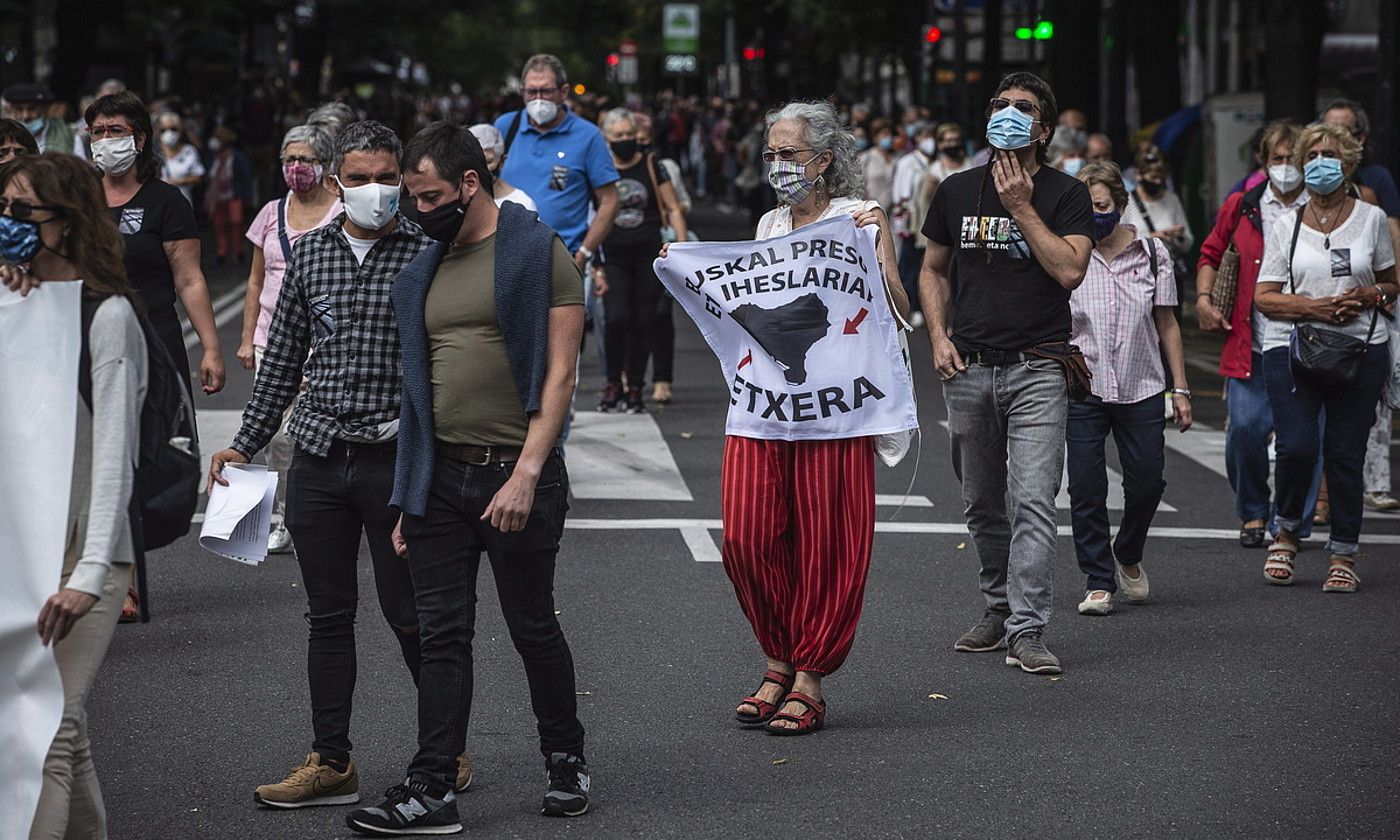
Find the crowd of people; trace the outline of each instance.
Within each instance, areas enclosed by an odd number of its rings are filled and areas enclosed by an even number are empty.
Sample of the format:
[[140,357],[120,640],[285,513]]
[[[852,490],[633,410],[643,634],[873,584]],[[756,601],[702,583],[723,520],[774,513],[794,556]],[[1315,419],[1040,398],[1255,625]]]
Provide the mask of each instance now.
[[[520,70],[521,105],[486,122],[429,121],[408,139],[341,102],[318,107],[285,131],[277,154],[286,195],[264,196],[231,128],[220,126],[202,141],[178,109],[153,106],[115,84],[85,105],[77,132],[45,115],[48,91],[29,85],[4,92],[14,119],[0,120],[0,278],[12,289],[76,280],[92,302],[89,402],[81,406],[71,534],[62,580],[38,621],[64,672],[64,722],[51,750],[34,838],[101,830],[104,819],[82,708],[128,591],[135,427],[147,386],[143,321],[172,358],[186,354],[174,303],[179,297],[201,344],[198,382],[206,394],[224,387],[224,361],[201,263],[197,203],[215,230],[219,258],[250,267],[237,361],[256,376],[239,432],[209,463],[209,487],[261,454],[286,478],[268,548],[295,551],[308,603],[311,752],[283,781],[257,786],[254,800],[270,809],[359,803],[351,735],[359,543],[368,541],[380,608],[417,687],[418,753],[383,802],[350,812],[348,827],[370,835],[461,831],[455,796],[468,786],[475,582],[483,551],[492,566],[510,636],[525,666],[549,781],[541,812],[570,818],[588,810],[590,781],[571,653],[553,606],[554,571],[570,495],[561,445],[567,435],[587,312],[591,309],[606,378],[598,409],[642,412],[649,364],[655,402],[671,399],[675,324],[651,261],[689,236],[690,197],[766,202],[754,238],[770,239],[843,214],[877,230],[878,267],[896,323],[924,324],[947,407],[951,454],[979,567],[985,612],[953,645],[961,653],[1005,651],[1004,663],[1036,675],[1062,671],[1047,643],[1056,559],[1055,499],[1067,458],[1075,554],[1086,581],[1079,614],[1110,615],[1119,587],[1134,604],[1150,597],[1144,546],[1164,489],[1164,398],[1181,433],[1194,421],[1178,315],[1193,237],[1161,150],[1146,143],[1121,170],[1108,143],[1030,72],[1006,76],[986,106],[985,147],[973,148],[969,131],[912,107],[895,122],[826,102],[794,102],[775,109],[662,95],[653,109],[579,106],[558,58],[539,54]],[[1363,505],[1392,506],[1366,464],[1388,378],[1398,204],[1388,173],[1365,164],[1365,111],[1343,100],[1309,126],[1273,122],[1259,136],[1258,167],[1224,203],[1200,251],[1195,312],[1205,330],[1222,332],[1230,415],[1227,460],[1245,547],[1263,547],[1267,582],[1293,584],[1300,541],[1330,503],[1326,593],[1356,592]],[[821,683],[847,659],[859,620],[874,538],[874,456],[870,438],[766,439],[728,435],[723,454],[723,563],[766,661],[761,684],[734,709],[738,724],[789,737],[822,730],[828,707]],[[1113,538],[1104,443],[1112,434],[1122,462],[1125,508]],[[1273,490],[1268,485],[1270,438],[1278,451]]]

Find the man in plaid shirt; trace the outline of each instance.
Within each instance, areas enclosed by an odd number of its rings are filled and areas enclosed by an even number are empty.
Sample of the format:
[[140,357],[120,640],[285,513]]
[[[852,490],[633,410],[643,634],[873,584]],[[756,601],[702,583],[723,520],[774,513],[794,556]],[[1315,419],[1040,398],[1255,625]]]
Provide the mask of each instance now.
[[[227,484],[221,474],[225,463],[246,463],[272,439],[288,406],[296,399],[288,430],[297,447],[288,476],[286,524],[293,536],[307,598],[310,633],[308,668],[314,735],[311,755],[281,783],[257,787],[254,799],[265,806],[286,808],[354,803],[359,800],[357,771],[350,757],[349,721],[356,669],[354,627],[357,604],[357,568],[361,532],[368,539],[381,610],[392,628],[416,684],[420,662],[416,606],[408,567],[393,551],[392,534],[398,515],[388,506],[393,487],[400,400],[401,354],[389,291],[399,273],[430,241],[419,227],[398,213],[402,149],[400,138],[379,122],[365,121],[347,126],[338,137],[328,187],[341,196],[347,212],[297,241],[271,325],[267,350],[239,431],[230,448],[212,456],[210,483]],[[297,399],[304,375],[307,389]]]

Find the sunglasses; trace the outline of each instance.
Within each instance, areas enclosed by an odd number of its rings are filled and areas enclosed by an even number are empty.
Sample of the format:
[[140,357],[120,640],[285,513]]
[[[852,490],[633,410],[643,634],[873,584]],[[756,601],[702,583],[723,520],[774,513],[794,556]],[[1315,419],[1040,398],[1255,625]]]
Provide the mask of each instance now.
[[787,147],[775,150],[765,149],[761,154],[761,159],[766,163],[771,163],[776,160],[780,160],[786,162],[793,161],[798,153],[814,151],[810,148],[802,148]]
[[988,104],[988,113],[1002,110],[1008,107],[1013,107],[1025,114],[1033,114],[1038,111],[1038,107],[1035,103],[1025,100],[1012,100],[998,97],[990,100]]
[[35,211],[48,211],[60,216],[65,211],[60,207],[33,204],[20,199],[7,199],[0,196],[0,213],[6,213],[14,219],[26,221],[30,220]]

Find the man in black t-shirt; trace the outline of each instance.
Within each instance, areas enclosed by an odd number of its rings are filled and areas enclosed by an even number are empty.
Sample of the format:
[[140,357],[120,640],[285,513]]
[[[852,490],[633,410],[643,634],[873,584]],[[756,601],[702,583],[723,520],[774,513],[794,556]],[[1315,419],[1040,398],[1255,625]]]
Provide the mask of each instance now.
[[935,367],[944,382],[954,469],[962,484],[968,526],[981,563],[981,588],[987,605],[985,616],[954,644],[957,651],[982,652],[1008,647],[1006,662],[1031,673],[1060,673],[1059,661],[1041,641],[1052,603],[1056,537],[1055,502],[1063,467],[1067,402],[1065,378],[1059,364],[1027,353],[1029,347],[1067,342],[1071,335],[1070,292],[1082,282],[1092,248],[1092,206],[1084,184],[1043,164],[1058,115],[1054,95],[1046,83],[1031,73],[1014,73],[1003,79],[988,106],[987,138],[994,151],[987,165],[952,175],[939,186],[922,230],[929,241],[919,281]]

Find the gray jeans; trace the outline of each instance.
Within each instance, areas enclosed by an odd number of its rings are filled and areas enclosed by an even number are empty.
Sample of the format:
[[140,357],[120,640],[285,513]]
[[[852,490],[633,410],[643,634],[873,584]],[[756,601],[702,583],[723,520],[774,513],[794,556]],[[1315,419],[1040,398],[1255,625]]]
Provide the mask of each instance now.
[[1051,615],[1056,551],[1056,497],[1064,463],[1067,393],[1063,374],[1056,362],[1038,361],[1000,366],[968,365],[968,370],[944,382],[954,470],[961,483],[967,523],[981,564],[980,585],[988,609],[1011,614],[1006,624],[1008,640],[1027,630],[1042,630]]

